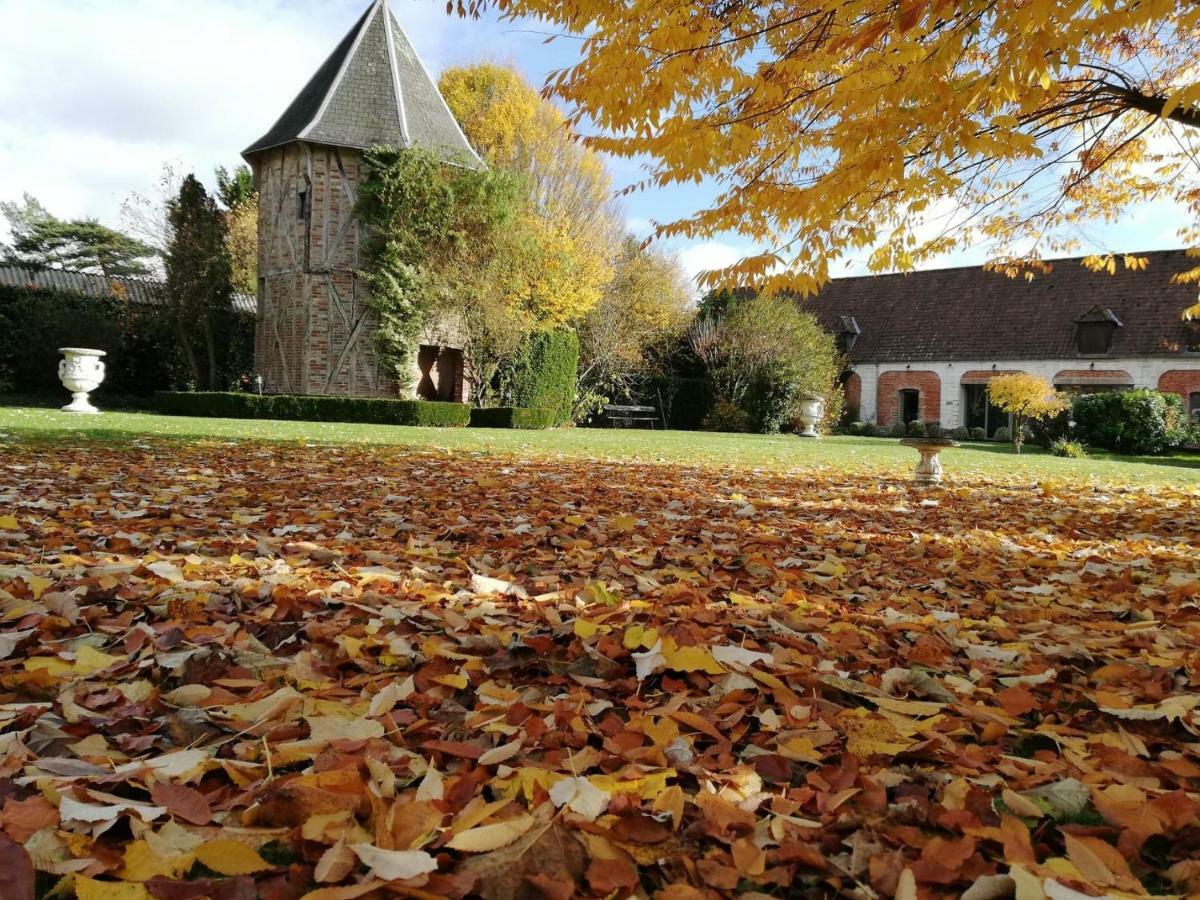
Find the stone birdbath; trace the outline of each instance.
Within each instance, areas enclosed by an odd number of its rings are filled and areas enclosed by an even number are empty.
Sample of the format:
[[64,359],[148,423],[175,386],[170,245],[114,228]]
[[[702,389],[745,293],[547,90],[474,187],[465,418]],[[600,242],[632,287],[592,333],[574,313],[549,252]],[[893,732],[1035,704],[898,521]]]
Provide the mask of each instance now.
[[59,352],[65,357],[59,363],[58,375],[65,388],[72,393],[73,402],[63,408],[63,411],[75,413],[96,414],[100,411],[89,402],[89,393],[97,389],[103,381],[106,373],[103,358],[107,352],[99,350],[84,348],[60,348]]
[[917,465],[915,472],[915,481],[919,484],[940,484],[944,475],[939,456],[944,449],[959,447],[959,443],[953,440],[941,438],[923,438],[915,437],[901,440],[900,445],[911,447],[919,453],[921,458]]

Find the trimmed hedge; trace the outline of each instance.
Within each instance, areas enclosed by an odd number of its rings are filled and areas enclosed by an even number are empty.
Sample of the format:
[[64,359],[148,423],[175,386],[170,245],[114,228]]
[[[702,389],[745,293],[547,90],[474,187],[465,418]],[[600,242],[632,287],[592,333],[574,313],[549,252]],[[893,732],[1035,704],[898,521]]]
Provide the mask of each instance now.
[[496,407],[494,408],[479,408],[471,410],[470,419],[470,427],[479,428],[538,430],[553,428],[556,423],[556,410],[540,408]]
[[508,373],[508,394],[514,407],[532,409],[541,408],[554,410],[556,425],[571,423],[575,396],[579,357],[579,341],[575,333],[570,331],[542,331],[531,336],[516,355]]
[[467,427],[471,418],[471,409],[463,404],[399,399],[286,395],[259,395],[247,393],[219,392],[159,392],[155,397],[157,409],[170,415],[248,419],[269,419],[323,422],[338,422],[435,427]]

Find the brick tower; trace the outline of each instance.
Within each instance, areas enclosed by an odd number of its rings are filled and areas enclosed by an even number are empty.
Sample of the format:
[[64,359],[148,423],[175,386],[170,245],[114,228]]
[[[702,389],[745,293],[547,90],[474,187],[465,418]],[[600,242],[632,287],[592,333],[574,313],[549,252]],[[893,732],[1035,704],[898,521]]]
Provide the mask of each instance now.
[[[363,173],[362,151],[375,145],[424,146],[453,159],[481,164],[385,0],[375,0],[272,128],[242,154],[253,169],[259,194],[259,274],[255,361],[267,392],[349,396],[396,396],[396,386],[383,370],[375,350],[376,316],[367,302],[366,286],[358,276],[362,235],[354,214],[356,191]],[[425,337],[413,381],[419,397],[463,401],[462,356],[444,336]]]

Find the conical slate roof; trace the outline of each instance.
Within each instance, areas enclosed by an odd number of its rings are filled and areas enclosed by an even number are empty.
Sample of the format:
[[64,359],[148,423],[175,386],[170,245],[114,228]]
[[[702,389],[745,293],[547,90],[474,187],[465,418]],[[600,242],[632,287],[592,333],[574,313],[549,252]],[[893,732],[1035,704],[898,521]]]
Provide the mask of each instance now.
[[419,146],[438,151],[450,159],[482,165],[388,5],[386,0],[375,0],[268,133],[243,152],[247,156],[297,140],[362,149],[376,145]]

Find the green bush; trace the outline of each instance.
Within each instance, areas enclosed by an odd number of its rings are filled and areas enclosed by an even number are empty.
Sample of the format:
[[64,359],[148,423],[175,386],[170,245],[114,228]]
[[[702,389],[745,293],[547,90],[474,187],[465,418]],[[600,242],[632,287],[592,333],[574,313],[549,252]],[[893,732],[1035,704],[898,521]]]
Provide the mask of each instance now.
[[575,395],[579,355],[579,341],[573,331],[542,331],[534,334],[527,339],[507,368],[504,376],[505,388],[504,393],[513,406],[525,408],[547,408],[555,411],[555,424],[564,425],[571,421]]
[[1188,424],[1179,395],[1149,390],[1133,390],[1085,395],[1075,398],[1073,416],[1079,438],[1088,444],[1123,454],[1150,455],[1162,453],[1183,443],[1187,437]]
[[714,306],[702,311],[689,336],[693,352],[703,363],[719,397],[743,410],[749,429],[766,433],[778,431],[794,422],[806,394],[815,394],[825,399],[825,420],[821,426],[826,429],[841,420],[844,392],[837,383],[842,366],[834,339],[811,314],[801,312],[793,297],[765,294],[729,299],[722,310]]
[[941,438],[945,435],[941,423],[938,421],[932,421],[925,424],[926,437],[933,438]]
[[1058,457],[1074,459],[1083,459],[1087,457],[1086,447],[1081,443],[1062,437],[1052,442],[1050,448],[1054,456]]
[[1010,443],[1012,440],[1012,432],[1010,428],[1006,427],[1001,427],[994,432],[993,439],[995,442],[1002,443]]
[[866,437],[879,437],[881,433],[879,426],[872,422],[868,422],[864,424],[861,434]]
[[907,425],[907,436],[911,437],[922,438],[927,437],[927,431],[926,424],[919,420],[914,420]]
[[794,419],[797,407],[797,398],[803,387],[801,375],[790,372],[784,365],[764,365],[756,372],[740,405],[747,415],[751,432],[762,434],[777,434]]
[[951,435],[952,439],[961,442],[971,440],[971,433],[969,429],[964,426],[960,426],[952,430]]
[[556,423],[556,411],[551,409],[537,408],[494,407],[472,409],[470,415],[470,428],[487,428],[537,430],[552,428]]
[[846,432],[851,435],[861,436],[864,432],[867,425],[859,420],[852,420],[846,427]]
[[718,398],[712,410],[706,418],[703,425],[704,431],[735,433],[745,433],[749,431],[750,425],[749,417],[745,410],[730,401]]
[[270,419],[323,422],[338,422],[437,427],[465,427],[470,423],[471,410],[464,404],[382,398],[275,395],[260,396],[255,394],[227,392],[159,392],[155,398],[157,408],[164,413],[174,415],[247,419]]
[[987,440],[986,430],[982,427],[975,427],[970,430],[970,439],[973,441],[983,441]]
[[908,426],[902,421],[897,420],[890,427],[890,436],[895,437],[905,437],[908,433]]

